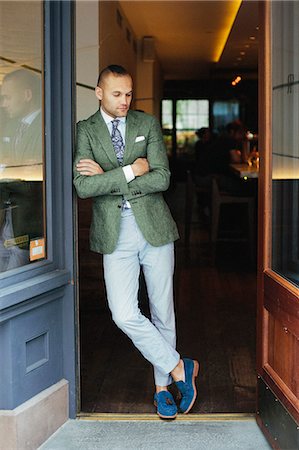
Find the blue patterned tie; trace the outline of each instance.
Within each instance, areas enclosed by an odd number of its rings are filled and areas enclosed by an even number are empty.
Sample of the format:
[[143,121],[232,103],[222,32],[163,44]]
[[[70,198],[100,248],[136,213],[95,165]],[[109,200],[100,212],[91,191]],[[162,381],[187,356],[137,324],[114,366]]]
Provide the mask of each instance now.
[[123,158],[125,147],[122,136],[118,128],[118,125],[120,121],[119,119],[114,119],[112,122],[112,132],[111,136],[112,142],[116,155],[118,161],[121,166],[123,163]]

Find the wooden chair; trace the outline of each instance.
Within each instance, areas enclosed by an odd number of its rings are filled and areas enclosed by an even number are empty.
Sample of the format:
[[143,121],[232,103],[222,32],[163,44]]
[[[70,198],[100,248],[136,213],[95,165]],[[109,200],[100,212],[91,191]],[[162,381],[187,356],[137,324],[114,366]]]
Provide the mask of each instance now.
[[[250,251],[250,255],[252,262],[254,261],[255,249],[254,245],[255,213],[255,201],[254,197],[245,197],[233,195],[219,189],[217,179],[215,176],[212,180],[212,203],[211,207],[212,211],[211,218],[211,233],[212,255],[213,261],[215,261],[216,249],[216,245],[217,241],[248,241]],[[245,205],[247,206],[247,211],[248,231],[247,238],[236,237],[232,236],[222,237],[219,236],[219,224],[221,211],[221,207],[226,204]]]
[[185,231],[184,235],[185,239],[185,244],[187,247],[190,243],[191,227],[192,224],[197,223],[193,219],[193,215],[195,199],[199,196],[203,195],[210,196],[210,192],[211,188],[208,186],[198,186],[194,181],[192,174],[190,170],[188,170],[187,173],[186,189],[185,198]]

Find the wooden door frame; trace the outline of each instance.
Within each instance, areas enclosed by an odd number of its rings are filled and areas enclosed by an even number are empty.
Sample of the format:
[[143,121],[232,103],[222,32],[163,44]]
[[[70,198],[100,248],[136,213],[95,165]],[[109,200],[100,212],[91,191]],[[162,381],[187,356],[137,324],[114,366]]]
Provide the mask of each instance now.
[[271,260],[271,248],[270,244],[271,230],[271,208],[272,198],[270,169],[272,161],[271,148],[271,143],[272,139],[271,132],[272,103],[271,92],[271,43],[270,16],[270,7],[269,2],[265,1],[259,3],[259,63],[258,68],[259,90],[259,100],[258,104],[259,120],[259,144],[260,164],[258,194],[259,213],[258,218],[258,251],[257,274],[257,343],[263,342],[261,346],[257,346],[257,371],[260,376],[263,372],[263,368],[267,351],[265,337],[268,330],[267,315],[263,305],[264,299],[264,271],[270,268]]

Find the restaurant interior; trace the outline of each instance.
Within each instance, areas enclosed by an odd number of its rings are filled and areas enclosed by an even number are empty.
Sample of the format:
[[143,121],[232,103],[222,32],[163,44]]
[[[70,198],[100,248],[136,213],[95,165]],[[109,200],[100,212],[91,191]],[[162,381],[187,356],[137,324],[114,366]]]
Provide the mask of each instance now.
[[[177,348],[181,354],[198,360],[201,366],[198,382],[198,397],[191,414],[232,413],[250,413],[255,411],[256,381],[255,361],[256,321],[257,198],[259,165],[258,123],[258,1],[177,1],[127,2],[104,2],[119,4],[118,14],[127,20],[137,41],[143,44],[141,51],[148,65],[158,59],[163,75],[161,94],[158,99],[158,108],[172,175],[170,188],[165,196],[180,231],[180,240],[176,241],[175,302],[177,322]],[[91,216],[89,200],[79,201],[79,259],[80,281],[79,303],[81,387],[81,412],[86,413],[126,413],[137,414],[154,413],[153,399],[153,376],[151,367],[112,321],[106,301],[100,255],[88,251],[88,233]],[[148,315],[146,286],[141,275],[140,284],[140,309]],[[149,112],[157,111],[156,105],[149,109],[146,97],[137,96],[134,107]],[[105,41],[100,48],[100,54],[105,51]]]

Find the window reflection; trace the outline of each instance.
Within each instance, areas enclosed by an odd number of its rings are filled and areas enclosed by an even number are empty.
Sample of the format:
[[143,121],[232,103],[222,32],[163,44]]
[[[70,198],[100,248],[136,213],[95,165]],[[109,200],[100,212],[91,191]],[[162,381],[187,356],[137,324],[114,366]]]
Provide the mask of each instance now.
[[295,2],[272,2],[272,17],[275,31],[272,42],[273,66],[272,80],[273,84],[272,105],[273,116],[272,151],[272,269],[299,286],[299,154],[298,145],[299,123],[299,84],[298,67],[299,55],[298,46],[299,28],[298,24],[299,4]]
[[[9,5],[5,2],[0,4],[0,9],[8,21],[1,24],[1,52],[9,62],[1,73],[1,95],[0,158],[0,272],[2,272],[22,266],[45,256],[45,242],[43,216],[43,161],[42,84],[41,71],[39,66],[41,58],[35,60],[35,67],[24,68],[21,64],[22,58],[40,52],[42,39],[40,27],[38,36],[33,39],[30,21],[26,23],[27,14],[24,14],[23,22],[18,24],[22,28],[23,35],[11,36],[11,42],[9,48],[5,46],[5,39],[3,39],[3,29],[7,28],[7,35],[12,33],[12,26],[14,18],[13,9],[25,7],[18,2],[13,2]],[[41,2],[27,2],[26,6],[34,15],[34,19],[41,24]],[[22,46],[22,57],[18,52]],[[20,61],[14,61],[16,57],[20,57]],[[38,11],[39,17],[35,17]]]

